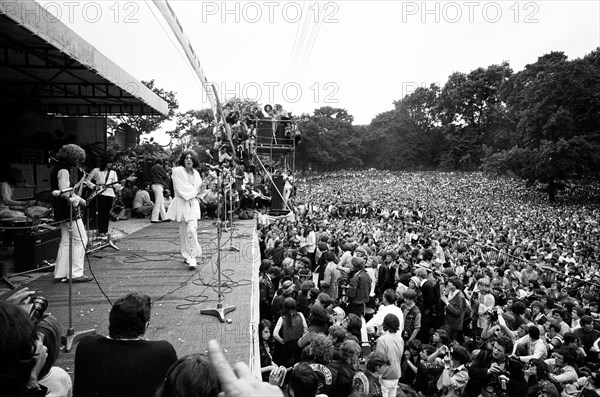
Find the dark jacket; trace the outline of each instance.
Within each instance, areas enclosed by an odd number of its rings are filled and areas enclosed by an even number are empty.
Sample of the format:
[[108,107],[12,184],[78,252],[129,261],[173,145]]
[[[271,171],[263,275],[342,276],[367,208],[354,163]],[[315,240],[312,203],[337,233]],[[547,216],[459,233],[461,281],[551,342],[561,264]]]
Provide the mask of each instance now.
[[164,168],[159,164],[155,164],[150,171],[151,180],[151,184],[158,184],[162,185],[164,189],[170,189],[170,178],[168,174]]
[[337,370],[337,380],[335,389],[338,396],[343,397],[349,396],[352,392],[352,382],[355,372],[356,372],[351,364],[348,363],[344,360],[337,360],[330,362],[329,367]]
[[364,269],[362,269],[356,273],[352,279],[347,293],[348,299],[349,297],[352,304],[361,304],[365,303],[369,300],[369,296],[371,288],[371,278]]
[[[487,350],[482,350],[476,357],[472,365],[469,369],[469,381],[465,389],[465,397],[474,397],[478,396],[482,389],[490,387],[495,391],[491,394],[500,395],[500,385],[495,375],[488,375],[487,372],[493,362],[492,352]],[[524,377],[523,367],[521,362],[515,359],[507,358],[507,364],[505,369],[508,373],[509,381],[507,384],[507,395],[511,397],[522,397],[527,395],[527,384]]]
[[467,304],[462,291],[458,291],[455,296],[451,299],[445,307],[445,324],[452,330],[461,331],[463,327],[464,317],[466,310],[466,306]]

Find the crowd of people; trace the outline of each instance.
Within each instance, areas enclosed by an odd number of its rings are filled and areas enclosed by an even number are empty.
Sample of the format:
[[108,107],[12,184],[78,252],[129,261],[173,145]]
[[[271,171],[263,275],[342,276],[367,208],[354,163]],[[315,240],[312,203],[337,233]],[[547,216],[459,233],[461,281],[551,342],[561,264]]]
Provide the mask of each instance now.
[[[261,254],[258,289],[260,318],[256,337],[259,343],[261,380],[243,363],[230,368],[217,342],[210,342],[207,353],[178,358],[169,342],[143,339],[151,312],[150,297],[133,292],[114,303],[109,316],[109,336],[92,336],[81,341],[76,350],[74,382],[59,369],[47,372],[41,368],[52,367],[59,333],[51,317],[34,324],[21,307],[30,303],[31,294],[25,290],[0,303],[0,321],[10,327],[0,327],[0,394],[10,396],[56,395],[135,396],[244,396],[419,396],[484,396],[600,396],[600,269],[600,209],[596,204],[548,204],[533,197],[532,192],[515,180],[478,174],[427,172],[395,173],[372,170],[313,175],[299,179],[297,195],[288,197],[295,216],[271,217],[259,200],[247,207],[255,211]],[[175,198],[164,215],[158,206],[157,215],[180,222],[181,255],[191,267],[198,250],[194,226],[203,211],[213,212],[207,200],[219,194],[213,185],[220,179],[214,169],[195,170],[200,165],[192,152],[184,152],[171,173]],[[71,186],[62,180],[57,166],[57,190]],[[153,174],[163,175],[159,161]],[[74,204],[71,195],[63,202]]]
[[281,367],[292,373],[298,365],[308,364],[320,378],[318,392],[336,396],[360,395],[379,396],[562,396],[599,395],[598,358],[600,335],[600,271],[600,211],[597,205],[568,204],[551,205],[534,198],[533,192],[516,181],[477,174],[429,172],[391,173],[373,170],[325,174],[299,179],[295,220],[262,216],[258,217],[262,260],[260,269],[261,359],[264,380],[281,377]]

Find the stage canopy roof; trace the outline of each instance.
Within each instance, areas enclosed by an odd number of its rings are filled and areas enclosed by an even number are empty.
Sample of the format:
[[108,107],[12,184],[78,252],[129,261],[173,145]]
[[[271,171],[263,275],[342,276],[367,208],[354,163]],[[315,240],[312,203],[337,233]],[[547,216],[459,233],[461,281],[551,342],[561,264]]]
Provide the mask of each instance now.
[[149,115],[168,114],[168,104],[140,82],[118,66],[33,0],[0,0],[0,102],[25,102],[46,113],[64,115],[107,115],[130,114]]

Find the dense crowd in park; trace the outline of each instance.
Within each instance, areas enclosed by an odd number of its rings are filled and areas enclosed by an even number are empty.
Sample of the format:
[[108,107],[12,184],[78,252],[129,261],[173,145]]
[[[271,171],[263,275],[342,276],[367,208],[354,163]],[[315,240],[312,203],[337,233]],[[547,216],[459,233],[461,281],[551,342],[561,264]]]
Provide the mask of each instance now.
[[302,179],[295,201],[298,215],[295,221],[260,217],[262,260],[261,269],[261,314],[264,378],[279,377],[282,370],[305,362],[320,376],[319,391],[328,395],[442,396],[595,395],[600,383],[596,381],[600,333],[599,210],[597,206],[568,203],[549,205],[516,180],[490,177],[479,174],[429,172],[415,173],[389,173],[372,170],[315,175]]
[[[28,314],[33,292],[22,289],[0,305],[0,320],[11,325],[0,330],[0,390],[3,396],[73,395],[182,396],[244,396],[510,396],[600,396],[599,364],[600,340],[599,206],[563,200],[561,204],[548,204],[539,195],[516,180],[490,177],[482,174],[427,172],[393,173],[371,170],[310,175],[298,178],[285,194],[294,216],[270,216],[267,211],[268,201],[253,200],[244,204],[255,212],[261,252],[259,280],[260,321],[256,330],[260,349],[260,380],[242,363],[230,368],[217,342],[210,342],[207,353],[178,358],[170,342],[152,341],[143,338],[151,315],[151,301],[147,295],[132,293],[115,302],[109,315],[109,338],[98,335],[81,340],[76,349],[74,383],[64,369],[54,366],[62,333],[52,316],[34,322]],[[202,179],[212,182],[214,170],[207,168]],[[244,184],[252,184],[244,174]]]

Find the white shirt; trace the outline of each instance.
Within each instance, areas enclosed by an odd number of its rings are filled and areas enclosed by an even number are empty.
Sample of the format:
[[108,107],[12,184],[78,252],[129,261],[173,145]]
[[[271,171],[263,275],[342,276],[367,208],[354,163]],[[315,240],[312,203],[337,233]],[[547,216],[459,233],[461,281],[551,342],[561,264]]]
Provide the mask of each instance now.
[[115,188],[118,192],[122,188],[120,184],[116,183],[118,179],[116,172],[113,170],[108,170],[102,171],[98,168],[94,168],[91,172],[86,179],[93,182],[96,185],[104,185],[115,184],[110,187],[108,187],[100,194],[104,196],[111,197],[115,197]]
[[[394,314],[399,320],[399,328],[397,332],[401,335],[404,329],[404,314],[401,308],[392,303],[388,305],[381,305],[378,310],[376,314],[367,322],[366,327],[368,333],[374,333],[376,328],[381,328],[385,317],[388,314]],[[378,331],[382,332],[383,328]]]
[[528,349],[528,356],[519,356],[518,359],[523,362],[528,362],[533,359],[539,359],[537,358],[546,359],[547,357],[547,349],[546,345],[542,339],[542,337],[535,341],[532,341],[529,335],[525,335],[525,336],[517,340],[514,345],[513,354],[515,353],[518,345],[521,344],[526,344]]
[[174,187],[174,198],[167,212],[167,218],[177,221],[183,221],[196,220],[200,219],[200,210],[199,201],[197,198],[202,184],[202,180],[198,172],[194,169],[192,175],[188,175],[184,167],[181,166],[173,168],[172,176]]

